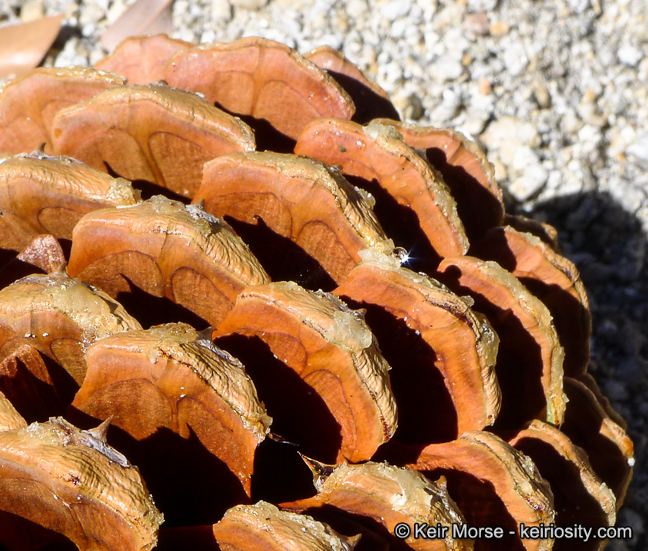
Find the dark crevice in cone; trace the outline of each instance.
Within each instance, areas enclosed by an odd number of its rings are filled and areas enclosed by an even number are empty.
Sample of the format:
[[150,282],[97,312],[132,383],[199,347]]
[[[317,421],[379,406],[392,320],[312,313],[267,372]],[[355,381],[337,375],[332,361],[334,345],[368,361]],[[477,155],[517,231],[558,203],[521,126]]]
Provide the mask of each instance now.
[[342,439],[339,425],[323,400],[296,372],[274,356],[267,344],[258,337],[246,337],[238,335],[227,336],[216,339],[216,345],[226,350],[241,361],[256,386],[260,401],[265,404],[268,414],[273,419],[271,430],[282,438],[297,445],[299,451],[307,456],[326,463],[335,463]]
[[565,353],[564,366],[565,375],[576,376],[586,370],[589,359],[589,340],[591,336],[591,318],[587,298],[577,269],[570,261],[558,254],[537,238],[525,233],[518,232],[509,227],[499,227],[488,231],[481,240],[471,247],[470,254],[486,260],[495,260],[500,266],[514,274],[529,291],[546,305],[553,317],[554,325]]
[[[161,195],[171,200],[179,201],[185,204],[190,204],[191,199],[175,192],[170,189],[160,186],[150,181],[142,179],[135,179],[130,181],[134,189],[141,191],[141,199],[146,200],[156,195]],[[112,168],[108,162],[104,161],[107,173],[114,178],[123,177]]]
[[[8,263],[12,261],[17,255],[17,251],[10,249],[0,248],[0,266],[2,266],[2,270],[4,270],[4,266]],[[3,281],[2,287],[6,286],[8,283],[4,283],[4,276]],[[16,279],[12,279],[9,283],[15,280]]]
[[477,239],[487,230],[493,227],[493,222],[501,217],[502,206],[497,198],[462,166],[456,166],[447,161],[446,152],[439,148],[429,148],[424,152],[429,163],[440,172],[444,179],[457,203],[457,210],[466,230],[470,242]]
[[288,238],[281,236],[270,229],[261,218],[257,218],[257,224],[249,224],[235,219],[229,216],[224,216],[226,220],[249,247],[273,281],[294,281],[306,289],[332,291],[337,285],[317,260],[312,257],[301,247]]
[[456,266],[448,266],[443,273],[434,274],[437,278],[459,296],[469,295],[475,302],[473,309],[485,315],[500,338],[496,367],[497,378],[502,392],[502,403],[500,412],[494,424],[494,429],[514,429],[524,425],[528,420],[536,417],[542,413],[547,403],[542,384],[543,364],[540,346],[524,327],[520,319],[513,315],[510,308],[505,309],[491,302],[481,294],[457,283],[462,271]]
[[267,120],[256,118],[250,115],[243,115],[231,112],[216,102],[215,106],[230,114],[239,118],[253,129],[254,133],[257,151],[270,151],[278,153],[292,153],[295,147],[296,141],[278,130]]
[[56,392],[60,398],[62,404],[67,405],[71,403],[79,387],[77,383],[68,371],[67,371],[55,361],[44,354],[41,355],[41,356],[47,368]]
[[311,516],[317,520],[331,526],[336,532],[348,536],[353,536],[361,533],[361,538],[353,551],[409,551],[411,547],[390,533],[387,528],[377,521],[371,518],[347,512],[330,505],[324,505],[320,507],[305,509],[299,513]]
[[[585,310],[582,302],[557,284],[549,284],[536,278],[517,276],[520,281],[531,293],[542,301],[553,315],[553,320],[560,342],[564,349],[565,357],[564,367],[565,375],[573,375],[579,371],[573,366],[586,366],[588,362],[589,350],[589,335],[580,322],[583,318]],[[587,368],[581,367],[581,371]]]
[[565,383],[565,392],[569,401],[565,417],[565,421],[561,429],[574,443],[584,449],[587,453],[593,470],[610,488],[616,496],[618,506],[623,502],[634,464],[632,456],[632,444],[623,430],[606,415],[593,394],[582,383],[566,378]]
[[13,253],[13,258],[10,253],[6,255],[6,261],[0,269],[0,289],[3,288],[17,280],[28,275],[35,274],[41,274],[46,273],[41,269],[28,262],[23,261],[17,258],[15,251],[8,251],[2,250],[0,253],[0,263],[2,263],[5,258],[4,252]]
[[[164,427],[158,429],[153,435],[138,441],[116,425],[109,429],[108,439],[111,446],[123,453],[138,468],[159,509],[164,512],[166,527],[204,525],[216,523],[227,509],[237,504],[249,502],[241,483],[227,465],[207,450],[189,426],[190,437],[187,439]],[[100,421],[70,406],[67,417],[78,426],[90,428],[98,425]]]
[[[28,368],[19,356],[15,356],[11,360],[3,358],[0,367],[0,390],[28,423],[47,421],[50,417],[63,415],[67,406],[71,401],[78,387],[70,375],[61,367],[45,355],[41,356],[53,384],[53,386],[35,376]],[[13,364],[10,369],[6,369],[9,362]],[[39,354],[34,349],[33,354]],[[15,375],[8,371],[15,371]]]
[[79,548],[66,537],[52,530],[43,527],[25,518],[18,516],[6,511],[0,511],[0,551],[74,551]]
[[298,447],[290,443],[277,441],[267,437],[260,445],[255,456],[254,474],[252,478],[252,503],[262,500],[272,503],[278,503],[310,497],[315,494],[312,473],[299,454]]
[[157,297],[136,286],[126,275],[121,275],[131,289],[127,292],[120,291],[115,298],[127,311],[139,321],[145,330],[152,326],[167,323],[184,322],[199,330],[207,327],[209,323],[190,310],[181,305],[176,303],[165,297]]
[[451,441],[458,436],[457,418],[456,411],[440,371],[435,367],[436,354],[417,332],[407,326],[406,322],[377,305],[356,302],[346,297],[342,297],[352,309],[366,309],[365,320],[377,339],[382,353],[392,369],[390,373],[391,386],[397,403],[399,419],[399,427],[393,438],[407,444],[425,444]]
[[[516,448],[532,458],[545,479],[550,483],[554,497],[556,513],[555,525],[561,527],[572,527],[576,524],[589,528],[603,527],[609,525],[598,501],[589,493],[582,483],[579,471],[574,464],[558,453],[556,449],[546,442],[533,438],[523,438],[515,444]],[[568,540],[556,539],[554,545],[553,550],[593,550],[599,548],[599,542],[595,540],[587,542],[578,539]]]
[[480,480],[469,473],[452,470],[437,469],[429,472],[423,471],[422,474],[431,480],[436,480],[441,476],[446,477],[448,492],[464,516],[466,525],[473,527],[503,527],[504,534],[502,539],[476,539],[474,551],[524,551],[525,547],[521,543],[519,536],[510,534],[511,530],[517,534],[519,528],[518,524],[509,513],[490,482]]
[[345,74],[328,69],[327,71],[342,87],[349,95],[356,107],[356,111],[351,120],[360,124],[367,124],[372,120],[378,118],[386,118],[399,120],[399,114],[389,99],[379,95],[361,82]]
[[185,551],[189,549],[196,551],[219,551],[220,549],[214,536],[212,526],[194,526],[196,527],[161,528],[158,537],[158,543],[155,549],[158,551]]
[[440,257],[431,245],[429,240],[423,232],[418,215],[412,210],[404,205],[399,204],[395,198],[375,180],[370,182],[363,178],[345,174],[345,178],[352,184],[369,192],[376,200],[373,210],[386,234],[394,241],[395,246],[401,247],[407,251],[409,259],[406,265],[412,271],[430,273],[439,265]]

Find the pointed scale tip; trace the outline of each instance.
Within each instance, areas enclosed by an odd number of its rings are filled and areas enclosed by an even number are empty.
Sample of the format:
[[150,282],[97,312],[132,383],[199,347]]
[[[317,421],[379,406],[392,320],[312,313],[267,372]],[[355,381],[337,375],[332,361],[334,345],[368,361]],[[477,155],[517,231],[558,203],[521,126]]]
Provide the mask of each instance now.
[[94,428],[86,431],[96,438],[98,440],[105,444],[106,444],[106,435],[109,427],[114,417],[112,415],[105,420],[101,424]]

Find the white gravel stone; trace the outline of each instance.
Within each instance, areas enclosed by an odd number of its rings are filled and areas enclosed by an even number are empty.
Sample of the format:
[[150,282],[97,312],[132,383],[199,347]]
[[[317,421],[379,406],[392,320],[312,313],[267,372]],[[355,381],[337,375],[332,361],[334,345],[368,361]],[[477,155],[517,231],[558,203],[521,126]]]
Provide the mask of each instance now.
[[524,121],[514,117],[501,117],[491,122],[481,138],[489,149],[512,148],[522,145],[537,145],[539,141],[539,135],[537,129],[532,123]]
[[536,164],[526,168],[521,176],[515,179],[508,188],[509,190],[518,201],[523,202],[527,201],[539,193],[547,182],[549,174],[547,170],[540,164]]
[[436,61],[430,69],[433,76],[438,79],[444,81],[455,80],[463,73],[464,69],[460,61],[448,56],[444,56]]
[[254,10],[259,9],[265,6],[268,2],[268,0],[228,0],[233,6],[250,10]]
[[631,67],[635,67],[643,57],[640,50],[634,46],[630,45],[624,45],[617,50],[617,55],[620,61],[626,65]]
[[211,0],[211,17],[213,22],[217,24],[224,23],[230,20],[232,16],[232,8],[230,2],[225,2],[221,0]]
[[43,3],[39,0],[33,0],[25,3],[22,7],[20,11],[20,17],[23,22],[28,22],[36,20],[42,18],[44,15],[44,7]]
[[380,7],[380,12],[384,18],[388,20],[393,22],[398,18],[407,15],[411,9],[412,4],[410,0],[393,0]]
[[511,76],[518,76],[525,70],[529,63],[529,61],[522,45],[513,43],[503,53],[503,59],[506,69]]
[[347,12],[350,16],[354,18],[358,18],[366,15],[369,9],[368,4],[363,0],[350,0],[347,4]]
[[644,133],[637,138],[632,144],[627,147],[626,152],[644,161],[648,161],[648,133]]
[[497,7],[498,0],[468,0],[468,9],[473,12],[487,12],[495,9],[496,5]]

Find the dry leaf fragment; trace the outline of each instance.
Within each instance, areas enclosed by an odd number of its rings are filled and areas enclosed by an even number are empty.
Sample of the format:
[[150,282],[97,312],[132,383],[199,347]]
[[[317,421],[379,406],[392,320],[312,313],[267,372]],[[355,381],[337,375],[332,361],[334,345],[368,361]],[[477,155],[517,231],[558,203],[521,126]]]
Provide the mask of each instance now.
[[105,30],[100,42],[101,46],[110,52],[121,42],[129,37],[143,34],[168,33],[172,30],[171,23],[168,13],[171,8],[172,0],[137,0],[111,25]]
[[363,262],[353,269],[334,293],[354,302],[355,306],[367,309],[367,322],[378,337],[380,347],[394,364],[390,375],[402,421],[398,437],[406,442],[422,444],[451,440],[468,430],[479,430],[494,423],[500,408],[500,389],[494,372],[499,339],[485,318],[474,313],[466,302],[432,279],[401,267],[398,261],[371,251],[363,251]]
[[[219,156],[205,165],[202,184],[193,202],[204,201],[205,210],[217,216],[228,216],[248,224],[263,224],[278,234],[291,240],[317,261],[335,281],[342,281],[348,273],[360,260],[359,251],[368,248],[378,248],[388,255],[393,249],[393,242],[387,238],[364,197],[359,193],[335,170],[311,159],[269,152],[250,152]],[[271,251],[280,257],[274,260],[280,265],[286,262],[279,251]],[[258,244],[260,249],[267,247],[267,239]]]
[[232,307],[239,292],[248,286],[267,283],[270,279],[247,246],[224,221],[204,212],[199,205],[187,206],[160,196],[156,196],[133,207],[103,209],[85,216],[75,227],[68,273],[102,289],[114,297],[131,291],[131,285],[157,297],[164,297],[185,307],[213,325],[217,325]]
[[111,206],[133,205],[140,201],[139,194],[132,187],[131,183],[123,179],[116,179],[72,159],[35,154],[5,158],[0,164],[0,244],[2,248],[22,251],[37,235],[49,233],[60,239],[71,239],[74,226],[82,216],[91,211]]
[[[309,124],[300,135],[295,148],[296,154],[309,156],[329,164],[339,166],[343,175],[362,178],[363,182],[359,184],[376,197],[375,210],[380,223],[396,244],[410,251],[418,246],[413,256],[423,257],[423,261],[434,263],[436,255],[443,257],[465,254],[469,247],[463,224],[457,213],[457,206],[442,178],[410,147],[403,142],[400,134],[386,125],[374,124],[363,127],[353,122],[341,119],[320,119]],[[424,245],[429,244],[426,251]]]
[[40,424],[35,423],[26,428],[0,431],[0,510],[7,511],[59,532],[71,539],[81,550],[89,551],[94,549],[143,551],[152,549],[156,544],[159,525],[163,522],[163,517],[156,508],[138,472],[121,454],[109,446],[101,436],[88,431],[82,431],[60,418],[53,418],[48,422]]
[[445,258],[437,268],[443,276],[443,281],[458,294],[471,296],[475,302],[473,309],[487,316],[500,339],[497,358],[496,371],[502,392],[502,408],[496,424],[497,428],[510,429],[522,426],[532,419],[537,418],[558,426],[563,422],[566,399],[562,389],[564,353],[549,311],[544,304],[527,290],[518,279],[494,262],[481,260],[470,256]]
[[24,153],[39,149],[44,143],[46,151],[50,151],[51,143],[51,125],[56,113],[64,107],[89,98],[111,87],[124,84],[124,79],[120,76],[86,67],[69,67],[67,68],[39,68],[4,83],[0,88],[0,152],[17,153]]
[[163,80],[165,68],[171,57],[178,51],[189,49],[193,45],[185,41],[169,38],[165,33],[151,36],[130,37],[121,42],[111,55],[104,58],[95,64],[96,69],[113,72],[125,77],[130,85],[137,84],[146,84]]
[[353,551],[357,538],[348,538],[337,533],[328,526],[305,515],[282,511],[270,503],[261,501],[253,505],[242,505],[234,507],[227,512],[221,521],[212,528],[221,551]]
[[[327,293],[307,291],[292,282],[279,282],[247,289],[240,294],[232,310],[213,333],[214,338],[234,334],[260,338],[280,361],[290,368],[288,372],[266,372],[262,383],[257,381],[257,387],[279,434],[290,441],[298,444],[305,454],[328,462],[348,460],[355,462],[369,459],[380,445],[390,439],[396,428],[397,421],[396,408],[389,383],[388,366],[378,349],[374,338],[359,313],[351,310],[338,298]],[[289,402],[284,399],[291,387],[293,395]],[[254,381],[265,373],[251,372]]]
[[256,37],[241,38],[231,43],[216,43],[206,46],[201,46],[177,53],[166,66],[165,79],[171,86],[200,93],[210,102],[218,104],[230,112],[266,120],[280,132],[295,140],[309,121],[324,117],[351,118],[355,110],[353,102],[340,86],[320,68],[287,46],[270,40]]
[[[64,14],[40,18],[30,22],[0,27],[0,79],[25,72],[37,66],[47,53],[59,33]],[[0,145],[0,151],[4,149]]]
[[197,95],[160,84],[123,86],[108,90],[87,101],[77,103],[59,112],[53,122],[53,149],[58,154],[69,155],[99,170],[107,170],[106,164],[115,173],[131,180],[143,179],[167,188],[183,196],[192,197],[200,185],[203,163],[219,155],[235,151],[249,151],[255,148],[254,134],[245,123],[213,106]]

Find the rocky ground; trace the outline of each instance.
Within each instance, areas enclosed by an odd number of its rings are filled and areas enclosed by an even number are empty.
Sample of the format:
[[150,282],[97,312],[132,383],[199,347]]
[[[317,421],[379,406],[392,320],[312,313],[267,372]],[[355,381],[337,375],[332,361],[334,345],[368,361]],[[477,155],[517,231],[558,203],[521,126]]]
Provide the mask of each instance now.
[[[173,7],[174,36],[193,42],[227,41],[254,34],[279,40],[304,52],[323,43],[339,49],[368,72],[388,91],[403,117],[427,124],[457,128],[485,147],[506,195],[509,209],[548,221],[558,228],[564,253],[579,266],[588,291],[594,320],[591,371],[614,406],[626,420],[636,451],[635,477],[616,525],[633,527],[634,539],[609,542],[607,549],[616,551],[648,548],[648,278],[644,275],[648,224],[648,26],[646,0],[175,0]],[[60,65],[91,63],[106,55],[96,43],[106,25],[115,21],[131,2],[122,0],[86,0],[74,3],[61,0],[30,1],[0,0],[0,21],[16,21],[40,14],[66,13],[65,30],[48,62]]]

